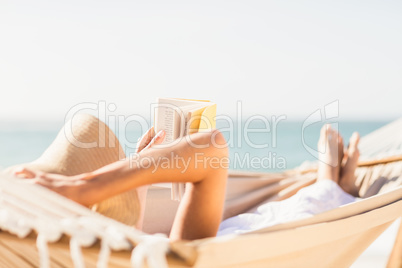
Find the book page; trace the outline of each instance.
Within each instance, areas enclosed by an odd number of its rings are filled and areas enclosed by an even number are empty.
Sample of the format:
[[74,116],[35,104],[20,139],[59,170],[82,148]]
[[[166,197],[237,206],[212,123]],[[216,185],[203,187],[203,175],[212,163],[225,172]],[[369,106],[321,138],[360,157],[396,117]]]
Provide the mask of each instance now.
[[175,136],[177,132],[177,127],[175,123],[175,111],[166,107],[161,106],[157,108],[155,116],[156,116],[155,121],[155,133],[156,133],[163,129],[166,133],[165,138],[165,142],[169,142],[173,141]]
[[202,101],[190,100],[182,99],[164,98],[159,98],[158,100],[158,104],[168,104],[182,109],[186,106],[190,106],[195,105],[204,106],[208,105],[209,101]]
[[177,99],[158,98],[158,105],[155,112],[155,131],[157,132],[163,129],[166,133],[166,135],[164,143],[169,143],[180,137],[197,132],[199,127],[199,123],[203,112],[208,101],[197,101]]
[[178,106],[167,103],[159,103],[155,111],[155,121],[154,125],[156,134],[159,130],[164,130],[166,134],[165,138],[164,143],[165,144],[172,142],[178,138],[184,135],[185,125],[186,119],[182,110]]

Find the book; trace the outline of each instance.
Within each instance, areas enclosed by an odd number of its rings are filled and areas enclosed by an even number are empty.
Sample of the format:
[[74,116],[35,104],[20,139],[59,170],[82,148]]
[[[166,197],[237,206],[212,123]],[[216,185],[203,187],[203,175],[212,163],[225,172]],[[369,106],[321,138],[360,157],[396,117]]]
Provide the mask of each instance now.
[[[173,144],[178,139],[197,132],[208,131],[216,128],[216,111],[217,105],[211,101],[201,100],[195,100],[172,98],[158,98],[155,109],[154,126],[156,134],[161,130],[165,130],[165,138],[163,144]],[[171,190],[172,200],[181,200],[185,190],[185,183],[173,183]]]

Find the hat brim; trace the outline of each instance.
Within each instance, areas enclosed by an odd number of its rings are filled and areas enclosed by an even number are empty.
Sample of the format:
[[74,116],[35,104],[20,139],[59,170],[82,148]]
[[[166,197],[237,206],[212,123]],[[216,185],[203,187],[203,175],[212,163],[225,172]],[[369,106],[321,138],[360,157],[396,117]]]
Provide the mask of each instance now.
[[[124,152],[117,138],[107,125],[94,116],[86,114],[77,114],[71,120],[66,123],[52,143],[38,159],[32,162],[18,165],[16,166],[23,166],[34,170],[38,170],[50,173],[62,174],[67,176],[71,176],[89,172],[96,170],[102,167],[125,158]],[[137,190],[133,189],[105,200],[92,206],[92,209],[106,216],[114,219],[128,225],[133,226],[137,223],[140,212],[140,207]]]

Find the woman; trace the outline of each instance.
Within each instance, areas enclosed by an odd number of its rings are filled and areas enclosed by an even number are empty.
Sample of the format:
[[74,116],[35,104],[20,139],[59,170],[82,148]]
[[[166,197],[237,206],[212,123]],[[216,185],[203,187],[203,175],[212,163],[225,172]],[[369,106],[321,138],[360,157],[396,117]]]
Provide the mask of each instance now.
[[[18,176],[28,178],[30,182],[44,186],[85,206],[89,206],[111,197],[135,188],[145,185],[170,182],[187,183],[186,190],[176,214],[170,235],[171,240],[194,239],[215,236],[221,220],[226,186],[228,161],[228,151],[224,137],[218,130],[204,133],[196,133],[168,147],[158,148],[158,144],[162,143],[165,133],[161,131],[155,135],[151,128],[143,137],[138,148],[138,157],[133,161],[129,157],[122,161],[117,161],[92,172],[71,176],[66,176],[58,174],[51,174],[28,168],[23,166],[14,168],[12,172]],[[162,168],[158,167],[159,159],[171,161],[179,159],[178,163],[171,163],[170,168]],[[172,155],[177,156],[172,159]]]
[[[88,206],[110,197],[144,185],[168,182],[187,183],[185,193],[177,211],[170,235],[170,240],[191,240],[214,236],[217,234],[222,216],[227,176],[228,160],[228,149],[223,135],[217,130],[205,133],[199,133],[193,134],[169,147],[157,148],[163,141],[165,134],[162,130],[155,134],[152,128],[143,137],[140,144],[138,157],[134,163],[128,159],[112,163],[92,172],[71,176],[46,173],[22,167],[13,170],[16,175],[29,179],[33,183],[46,187],[81,204]],[[347,194],[357,195],[357,189],[354,185],[354,172],[357,166],[358,154],[357,146],[359,137],[356,133],[352,136],[348,150],[343,155],[343,142],[339,134],[327,125],[322,128],[318,146],[320,151],[326,151],[320,157],[318,175],[318,187],[320,181],[332,181],[334,185],[338,185],[345,191],[340,194]],[[244,230],[236,220],[242,215],[223,221],[220,234]],[[158,167],[158,159],[171,159],[172,154],[180,158],[182,164],[172,163],[171,168],[163,169]],[[346,199],[325,209],[331,209],[352,199]],[[252,218],[246,230],[252,230],[255,225]]]

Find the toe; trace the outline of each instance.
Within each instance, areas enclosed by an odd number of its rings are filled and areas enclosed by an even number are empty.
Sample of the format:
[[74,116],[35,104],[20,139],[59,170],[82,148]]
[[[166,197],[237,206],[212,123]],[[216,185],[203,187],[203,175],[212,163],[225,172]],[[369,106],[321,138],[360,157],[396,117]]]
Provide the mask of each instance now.
[[342,160],[344,157],[344,145],[342,136],[338,135],[338,154],[339,162],[342,162]]
[[320,132],[320,136],[318,142],[318,146],[319,150],[322,146],[325,146],[325,141],[326,143],[328,131],[330,127],[328,124],[324,124],[321,129]]
[[351,145],[356,147],[360,139],[360,136],[358,132],[354,132],[351,137],[350,139],[350,143]]
[[342,147],[343,150],[344,144],[343,139],[341,135],[339,133],[338,135],[338,143],[340,147]]
[[353,156],[351,155],[359,154],[358,145],[360,138],[359,134],[356,132],[354,132],[351,137],[349,141],[348,155]]
[[329,129],[330,129],[330,125],[328,124],[324,124],[322,128],[321,129],[320,134],[320,138],[321,140],[325,140]]

